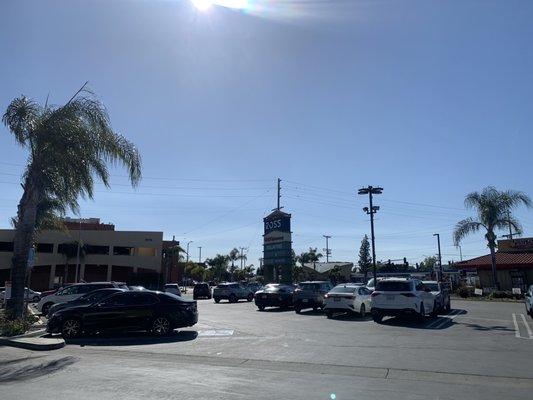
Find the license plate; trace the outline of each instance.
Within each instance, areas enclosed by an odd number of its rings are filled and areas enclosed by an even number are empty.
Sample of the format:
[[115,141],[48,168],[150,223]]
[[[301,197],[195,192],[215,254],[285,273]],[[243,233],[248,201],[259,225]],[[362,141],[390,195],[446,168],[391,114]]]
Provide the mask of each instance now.
[[334,300],[335,302],[339,302],[341,299],[337,297],[335,297]]
[[394,301],[395,297],[394,295],[387,295],[386,298],[387,301]]
[[303,299],[302,301],[303,303],[307,303],[308,301],[308,299]]
[[262,299],[267,299],[267,295],[262,295]]

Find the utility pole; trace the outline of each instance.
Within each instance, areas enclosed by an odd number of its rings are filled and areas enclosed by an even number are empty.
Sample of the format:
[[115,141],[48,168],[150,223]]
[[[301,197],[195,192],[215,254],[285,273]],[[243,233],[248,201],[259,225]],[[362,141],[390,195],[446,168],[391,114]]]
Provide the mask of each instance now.
[[382,194],[383,188],[379,187],[367,186],[369,187],[362,188],[358,190],[358,195],[364,195],[368,194],[369,198],[369,207],[364,207],[363,210],[366,213],[370,215],[371,227],[371,237],[372,251],[373,271],[374,285],[378,284],[377,283],[377,271],[376,262],[375,245],[374,222],[374,214],[379,210],[379,206],[373,206],[373,194]]
[[280,204],[281,192],[281,180],[279,177],[277,180],[277,208],[272,211],[276,210],[278,211],[282,208]]
[[458,244],[457,247],[459,248],[460,256],[460,261],[463,261],[462,253],[462,249],[460,244]]
[[199,251],[199,263],[201,263],[201,257],[202,259],[201,254],[202,250],[202,246],[200,246],[198,247]]
[[443,270],[442,267],[441,247],[440,242],[440,234],[436,233],[432,235],[437,237],[438,245],[438,249],[439,265],[438,280],[439,282],[442,281]]
[[192,242],[193,244],[193,241],[188,241],[187,244],[187,250],[186,261],[188,264],[189,260],[189,246]]
[[331,254],[331,250],[329,248],[329,239],[332,237],[328,235],[323,235],[323,236],[326,240],[326,248],[322,250],[324,250],[326,254],[326,262],[329,263],[329,255]]

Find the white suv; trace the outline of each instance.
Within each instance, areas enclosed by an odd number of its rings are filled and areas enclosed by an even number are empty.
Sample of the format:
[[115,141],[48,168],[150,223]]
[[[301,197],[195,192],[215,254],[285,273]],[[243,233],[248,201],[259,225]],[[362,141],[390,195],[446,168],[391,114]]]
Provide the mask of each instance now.
[[82,283],[70,285],[63,288],[54,293],[44,297],[37,303],[36,307],[43,315],[47,315],[51,306],[55,304],[68,302],[76,299],[87,293],[100,289],[107,288],[120,288],[128,290],[128,288],[125,283],[117,282],[96,282],[92,283]]
[[378,281],[376,289],[371,296],[371,312],[375,322],[381,322],[384,316],[416,315],[423,319],[428,313],[434,314],[435,310],[435,297],[431,292],[430,288],[426,287],[420,280],[408,278],[391,278]]
[[526,313],[530,315],[532,319],[533,317],[533,285],[530,285],[528,290],[525,294],[525,301]]
[[219,303],[221,299],[227,299],[231,303],[238,302],[239,299],[245,299],[250,303],[254,298],[254,292],[249,288],[242,285],[238,283],[220,283],[213,291],[213,298],[216,303]]

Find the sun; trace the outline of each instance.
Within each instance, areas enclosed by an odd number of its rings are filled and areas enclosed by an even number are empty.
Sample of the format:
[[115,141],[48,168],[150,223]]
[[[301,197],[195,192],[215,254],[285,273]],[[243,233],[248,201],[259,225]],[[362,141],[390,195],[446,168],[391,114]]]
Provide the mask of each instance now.
[[205,11],[209,9],[213,6],[214,2],[213,0],[191,0],[192,4],[200,11]]

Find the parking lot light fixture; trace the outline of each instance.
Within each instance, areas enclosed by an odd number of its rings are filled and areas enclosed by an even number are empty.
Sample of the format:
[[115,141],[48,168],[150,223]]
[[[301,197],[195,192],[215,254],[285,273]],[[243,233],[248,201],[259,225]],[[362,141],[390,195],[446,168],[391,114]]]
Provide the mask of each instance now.
[[369,207],[364,207],[363,210],[365,213],[370,215],[371,227],[371,236],[372,254],[373,270],[374,286],[377,282],[377,269],[376,264],[375,245],[374,224],[374,220],[373,215],[379,210],[379,206],[373,206],[373,194],[382,194],[384,188],[378,187],[369,186],[367,187],[361,188],[357,191],[359,195],[369,195]]

